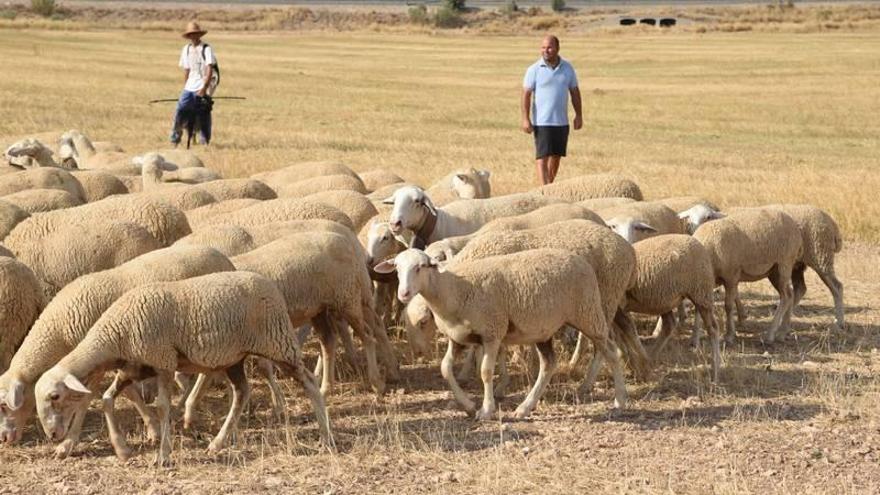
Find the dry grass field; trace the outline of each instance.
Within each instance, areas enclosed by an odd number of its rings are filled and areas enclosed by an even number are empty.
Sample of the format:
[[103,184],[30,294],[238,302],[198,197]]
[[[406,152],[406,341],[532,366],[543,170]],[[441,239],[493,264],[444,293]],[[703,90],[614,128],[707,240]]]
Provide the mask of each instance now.
[[[220,387],[202,404],[195,433],[176,431],[173,469],[152,469],[153,448],[144,444],[134,410],[120,401],[138,456],[123,466],[114,459],[99,413],[87,417],[84,442],[71,459],[56,463],[40,430],[30,427],[21,448],[0,448],[0,493],[257,493],[562,493],[877,493],[880,488],[880,306],[880,207],[878,203],[880,152],[880,31],[792,33],[599,32],[564,35],[561,53],[578,68],[585,100],[586,128],[574,134],[559,177],[614,170],[637,180],[649,198],[687,194],[705,195],[726,206],[778,202],[810,202],[831,211],[845,232],[846,244],[837,271],[846,288],[848,329],[834,330],[831,297],[812,272],[806,280],[810,290],[794,318],[794,332],[785,343],[767,353],[751,335],[768,325],[774,302],[766,282],[744,288],[750,317],[735,349],[726,349],[720,384],[707,381],[704,356],[689,351],[685,340],[673,347],[650,383],[629,382],[631,404],[623,412],[611,412],[611,383],[603,381],[592,398],[576,395],[578,370],[557,375],[531,421],[477,423],[453,407],[436,362],[404,365],[401,379],[381,401],[366,393],[357,378],[347,374],[328,405],[340,448],[335,455],[317,450],[317,432],[301,393],[289,386],[289,422],[279,424],[270,418],[266,389],[259,383],[234,445],[216,457],[204,453],[228,403]],[[247,96],[246,102],[221,101],[215,106],[215,144],[198,150],[208,165],[228,176],[243,176],[303,160],[340,159],[359,171],[383,166],[424,184],[458,166],[489,168],[498,194],[532,187],[532,139],[518,131],[520,82],[525,67],[538,57],[538,35],[505,37],[456,34],[210,32],[206,39],[216,47],[223,73],[222,94]],[[175,65],[182,40],[167,32],[0,29],[0,109],[0,144],[27,133],[75,128],[136,153],[165,146],[173,104],[147,105],[149,99],[176,96],[181,80]],[[517,365],[513,390],[499,406],[509,414],[527,391],[528,369]]]

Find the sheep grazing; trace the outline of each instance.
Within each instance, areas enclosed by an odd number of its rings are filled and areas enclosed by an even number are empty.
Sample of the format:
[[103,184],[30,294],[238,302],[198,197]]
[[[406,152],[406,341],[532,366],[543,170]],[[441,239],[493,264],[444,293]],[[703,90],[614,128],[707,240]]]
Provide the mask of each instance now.
[[776,340],[778,330],[783,337],[788,330],[793,300],[791,277],[794,266],[802,256],[803,248],[802,234],[794,220],[780,211],[769,209],[755,209],[742,211],[701,225],[693,235],[708,251],[712,260],[716,283],[725,286],[726,338],[729,343],[735,339],[735,324],[732,314],[735,308],[739,282],[744,281],[748,282],[768,278],[779,294],[780,299],[773,320],[763,337],[768,344]]
[[76,170],[71,172],[75,179],[80,182],[84,192],[86,202],[94,202],[113,195],[127,194],[129,191],[124,183],[114,175],[103,171],[93,170]]
[[13,251],[25,248],[31,244],[38,243],[43,238],[53,232],[65,227],[106,221],[110,219],[135,223],[145,228],[163,246],[167,246],[191,232],[184,213],[162,201],[146,196],[136,197],[129,195],[110,197],[97,202],[67,209],[35,214],[19,223],[4,240],[4,244]]
[[295,220],[321,219],[335,221],[353,230],[351,219],[340,210],[320,202],[306,199],[286,198],[281,198],[273,200],[268,200],[239,210],[226,215],[217,216],[207,219],[199,228],[205,228],[209,226],[227,224],[245,226],[253,226],[282,221]]
[[475,411],[475,405],[459,386],[452,369],[455,356],[463,345],[481,344],[483,348],[481,376],[484,385],[483,406],[476,414],[477,419],[491,419],[495,413],[493,378],[496,359],[502,345],[536,345],[540,359],[540,370],[535,385],[514,413],[517,418],[526,418],[535,407],[556,368],[552,337],[564,325],[572,326],[592,340],[596,348],[612,366],[615,384],[615,404],[622,408],[626,402],[626,391],[621,367],[612,342],[608,338],[608,328],[594,271],[583,258],[563,250],[541,249],[483,259],[472,263],[458,262],[444,271],[439,270],[437,263],[422,251],[410,249],[374,267],[378,273],[397,270],[399,280],[398,297],[404,303],[420,293],[430,308],[438,327],[449,337],[449,346],[441,366],[442,374],[449,384],[457,401],[469,412]]
[[678,234],[685,233],[682,223],[675,211],[659,203],[643,202],[636,202],[595,210],[610,228],[616,233],[632,244],[652,236],[662,234]]
[[232,199],[219,201],[186,211],[185,214],[190,225],[194,230],[198,230],[208,219],[228,214],[250,206],[258,204],[262,200],[246,198],[244,199]]
[[277,195],[269,186],[259,181],[252,179],[220,179],[198,184],[198,188],[209,193],[219,201],[223,201],[239,199],[250,199],[263,200],[276,199]]
[[490,172],[486,170],[477,170],[473,168],[467,168],[454,171],[436,182],[425,191],[428,196],[435,205],[440,206],[462,199],[484,199],[491,197],[491,189],[489,180]]
[[[0,372],[5,372],[9,365],[13,355],[18,348],[45,305],[45,300],[39,282],[33,272],[25,264],[6,256],[0,256]],[[0,429],[0,444],[13,439],[6,438],[6,432]],[[4,401],[0,400],[0,406]]]
[[20,223],[26,219],[29,218],[30,214],[15,205],[0,199],[0,240],[6,238],[11,231]]
[[80,201],[85,201],[85,193],[80,183],[67,171],[56,168],[34,168],[10,175],[0,176],[0,196],[4,196],[30,189],[53,189],[64,190]]
[[[713,292],[715,285],[715,277],[709,253],[696,239],[680,234],[670,234],[653,237],[634,244],[637,263],[637,278],[635,284],[627,290],[624,307],[625,311],[658,316],[662,317],[662,329],[660,337],[653,350],[655,356],[663,350],[675,327],[673,312],[678,308],[683,299],[689,299],[708,326],[712,351],[712,379],[717,381],[720,368],[720,352],[717,326],[713,312]],[[694,344],[698,343],[698,333],[694,331]],[[631,326],[632,322],[627,315],[624,321]]]
[[643,201],[643,195],[638,185],[625,177],[613,174],[597,174],[593,175],[584,175],[548,184],[534,190],[538,194],[563,199],[570,202],[576,202],[598,198],[625,197],[639,201]]
[[[315,386],[314,378],[304,366],[283,298],[274,283],[257,274],[244,272],[226,272],[206,275],[181,281],[153,283],[129,291],[112,304],[77,346],[37,381],[35,391],[38,415],[44,430],[51,440],[65,438],[74,411],[92,395],[84,383],[93,382],[109,369],[123,367],[129,379],[141,379],[155,373],[158,385],[157,404],[161,435],[157,465],[169,465],[171,449],[170,390],[174,371],[201,372],[225,370],[233,388],[233,401],[224,425],[209,446],[211,452],[223,447],[229,431],[235,428],[244,405],[248,401],[249,388],[243,365],[244,356],[255,355],[271,360],[292,373],[312,402],[322,439],[328,446],[333,444],[323,398]],[[116,452],[126,458],[125,447],[116,443],[119,437],[110,436]],[[112,402],[116,387],[105,392],[105,402]]]
[[64,162],[60,164],[54,160],[54,152],[48,147],[38,140],[33,138],[28,138],[10,145],[5,151],[5,156],[9,164],[16,167],[26,168],[37,167],[62,167],[66,165],[71,165],[71,168],[76,168],[75,163],[71,162]]
[[373,169],[373,170],[362,172],[358,174],[362,181],[368,193],[371,193],[382,187],[394,184],[406,182],[400,176],[386,169]]
[[276,192],[279,198],[301,198],[318,193],[326,191],[344,190],[356,192],[362,194],[366,194],[366,189],[359,178],[342,174],[336,175],[320,176],[293,182],[287,182],[278,184],[274,183],[270,185]]
[[314,219],[316,220],[296,220],[276,222],[251,226],[227,225],[217,225],[205,227],[177,241],[176,245],[197,245],[211,247],[230,257],[239,255],[252,250],[288,235],[314,231],[332,232],[346,237],[351,241],[353,234],[348,228],[339,223],[327,220]]
[[301,162],[282,168],[274,170],[253,174],[251,178],[263,181],[275,190],[278,185],[291,183],[322,176],[343,175],[347,175],[360,181],[360,177],[350,168],[342,163],[330,161],[317,161],[313,162]]
[[351,219],[355,232],[360,231],[367,222],[378,214],[376,207],[362,194],[354,191],[342,190],[330,190],[309,195],[304,198],[306,199],[320,202],[339,209]]
[[[367,377],[374,390],[381,394],[384,390],[384,383],[378,370],[374,340],[385,330],[380,328],[372,304],[371,284],[364,260],[358,256],[351,240],[333,232],[304,232],[289,235],[231,259],[237,269],[259,273],[277,284],[284,296],[293,326],[299,326],[310,321],[317,331],[322,349],[323,374],[321,392],[326,396],[332,387],[335,357],[334,351],[336,330],[332,315],[340,317],[347,322],[362,341],[367,359]],[[396,362],[385,365],[396,368]]]
[[84,202],[66,191],[57,189],[28,189],[4,196],[1,199],[17,206],[28,213],[34,213],[51,211],[59,209],[75,207],[83,204]]
[[[7,409],[0,408],[0,439],[10,443],[16,442],[33,412],[33,386],[39,377],[73,349],[85,336],[94,324],[113,302],[129,290],[149,283],[179,280],[222,271],[234,271],[234,267],[228,259],[213,249],[201,247],[175,246],[142,255],[115,268],[82,276],[63,288],[41,313],[13,359],[9,369],[0,376],[0,404],[5,404]],[[88,403],[84,401],[66,437],[55,452],[58,457],[66,457],[76,445]],[[124,392],[134,403],[144,420],[148,436],[155,439],[158,433],[156,421],[147,412],[138,396],[128,389]]]
[[476,231],[489,221],[499,218],[523,214],[553,203],[563,202],[561,200],[530,194],[519,194],[483,199],[457,201],[442,208],[436,208],[423,190],[417,187],[404,187],[397,190],[392,197],[386,199],[385,203],[394,205],[389,221],[393,232],[400,235],[405,229],[414,232],[419,244],[426,245],[448,237],[466,235]]

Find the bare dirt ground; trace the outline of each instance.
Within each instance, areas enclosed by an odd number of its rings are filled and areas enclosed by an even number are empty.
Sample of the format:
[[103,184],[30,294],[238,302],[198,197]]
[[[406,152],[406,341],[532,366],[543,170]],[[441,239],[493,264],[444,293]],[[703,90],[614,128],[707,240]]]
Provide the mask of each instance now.
[[[380,402],[351,375],[346,375],[329,404],[339,449],[335,455],[317,450],[317,432],[309,409],[296,389],[287,389],[290,415],[288,426],[270,419],[268,393],[261,383],[254,384],[254,397],[233,446],[215,457],[204,453],[210,438],[219,429],[227,404],[224,390],[216,387],[201,406],[194,433],[175,430],[173,469],[150,468],[155,450],[144,443],[135,412],[122,401],[124,423],[139,454],[124,465],[114,458],[97,409],[87,418],[83,443],[70,460],[54,461],[40,431],[29,429],[23,448],[0,450],[0,493],[95,493],[124,490],[134,493],[258,493],[279,491],[297,493],[511,493],[609,492],[636,493],[876,493],[880,484],[880,415],[876,406],[880,397],[880,313],[876,305],[880,247],[850,243],[839,258],[838,272],[846,287],[848,329],[839,332],[829,326],[833,317],[829,294],[813,274],[806,279],[810,289],[794,319],[794,330],[785,343],[767,351],[751,335],[762,331],[769,322],[774,302],[767,283],[750,284],[745,290],[749,316],[735,350],[727,349],[720,383],[715,387],[707,380],[704,356],[692,353],[685,338],[671,348],[652,381],[640,384],[629,379],[630,406],[617,413],[610,408],[611,382],[601,382],[593,397],[577,397],[577,381],[565,370],[554,379],[543,402],[528,421],[475,422],[453,406],[436,362],[403,367],[402,378]],[[507,398],[498,404],[507,416],[528,390],[527,367],[515,366],[515,380]]]

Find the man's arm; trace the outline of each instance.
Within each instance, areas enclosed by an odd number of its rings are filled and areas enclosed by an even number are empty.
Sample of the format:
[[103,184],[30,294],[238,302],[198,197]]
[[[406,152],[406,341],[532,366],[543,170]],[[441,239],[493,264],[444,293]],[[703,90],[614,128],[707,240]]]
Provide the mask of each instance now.
[[189,77],[190,71],[190,69],[184,69],[184,76],[183,80],[184,84],[185,85]]
[[211,65],[207,65],[207,71],[205,77],[205,81],[203,87],[199,90],[198,95],[204,97],[208,88],[210,84],[213,73],[213,68]]
[[574,125],[574,129],[577,130],[581,129],[583,124],[582,111],[582,105],[581,94],[578,87],[576,86],[570,89],[570,93],[572,102],[575,112]]
[[531,103],[533,91],[524,87],[522,95],[521,103],[522,121],[521,125],[522,129],[525,133],[532,133],[533,130],[530,118]]

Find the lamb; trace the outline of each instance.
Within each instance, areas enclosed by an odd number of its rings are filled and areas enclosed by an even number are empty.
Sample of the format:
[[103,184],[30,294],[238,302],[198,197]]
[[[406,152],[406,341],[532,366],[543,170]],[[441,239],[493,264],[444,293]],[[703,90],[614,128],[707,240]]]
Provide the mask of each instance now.
[[219,201],[239,199],[245,199],[268,200],[277,198],[275,191],[265,184],[259,181],[252,179],[220,179],[198,184],[198,188],[209,193]]
[[364,184],[366,190],[370,193],[382,187],[393,184],[406,182],[400,176],[386,169],[373,169],[373,170],[362,172],[358,174]]
[[66,191],[81,201],[85,201],[85,193],[79,182],[67,171],[56,168],[33,168],[11,175],[0,176],[0,197],[30,189],[57,189]]
[[156,153],[148,153],[141,158],[141,171],[144,190],[150,190],[156,188],[161,188],[165,182],[192,184],[197,184],[222,179],[221,175],[209,169],[200,167],[195,167],[174,169],[173,166],[167,163],[162,156]]
[[45,294],[49,300],[66,285],[82,275],[115,267],[142,254],[158,249],[162,245],[145,229],[136,223],[119,221],[101,221],[86,225],[80,224],[65,225],[42,237],[38,243],[22,245],[17,243],[11,243],[7,246],[19,260],[31,267],[41,283]]
[[517,194],[493,198],[457,201],[439,209],[435,207],[424,191],[416,187],[405,187],[396,191],[393,196],[385,200],[385,203],[394,205],[389,221],[393,232],[400,235],[405,229],[415,232],[417,242],[427,245],[441,239],[473,233],[486,223],[497,218],[523,214],[553,203],[563,202],[557,199],[530,194]]
[[536,406],[556,366],[551,337],[564,325],[570,325],[592,340],[595,346],[611,365],[614,377],[617,407],[624,407],[626,400],[626,391],[621,367],[612,342],[608,338],[608,328],[594,271],[582,257],[562,250],[541,249],[487,258],[471,263],[459,262],[445,271],[440,271],[436,262],[420,250],[410,249],[374,267],[379,273],[397,270],[400,281],[397,298],[406,303],[420,293],[430,307],[437,325],[449,338],[449,346],[441,365],[442,374],[449,384],[457,401],[469,412],[475,411],[475,405],[459,386],[452,369],[455,356],[462,345],[480,343],[483,348],[481,375],[484,385],[483,406],[476,414],[477,419],[491,419],[495,413],[493,378],[496,358],[502,345],[535,345],[540,355],[540,370],[535,385],[514,414],[519,418],[526,418]]
[[274,222],[261,225],[248,226],[230,225],[213,225],[199,230],[177,241],[176,245],[197,245],[211,247],[230,257],[239,255],[252,250],[288,235],[315,231],[332,232],[347,237],[351,243],[353,235],[349,229],[340,223],[327,220],[315,219],[311,220],[297,220]]
[[675,234],[684,233],[683,226],[676,212],[660,203],[642,202],[636,202],[597,210],[598,214],[604,219],[606,224],[616,233],[632,244],[652,236],[662,234]]
[[731,343],[735,338],[735,325],[732,315],[738,295],[737,285],[741,281],[756,281],[767,277],[779,294],[780,299],[773,321],[764,336],[766,343],[773,343],[776,339],[778,330],[783,337],[788,330],[793,297],[791,282],[792,271],[803,252],[802,234],[794,220],[781,211],[769,209],[757,209],[744,211],[701,225],[692,236],[701,243],[710,254],[717,284],[725,287],[726,340]]
[[[384,389],[384,383],[379,373],[376,359],[375,340],[384,329],[380,329],[372,304],[371,284],[364,260],[357,255],[351,240],[332,232],[305,232],[289,235],[230,259],[237,269],[259,273],[275,282],[284,294],[291,320],[296,327],[310,321],[318,332],[322,350],[323,375],[321,391],[326,397],[332,386],[335,360],[334,343],[336,332],[331,314],[345,319],[363,343],[367,361],[367,376],[374,390],[381,394]],[[396,363],[385,363],[391,367],[396,367]]]
[[94,202],[113,195],[129,194],[129,191],[123,181],[118,178],[114,175],[103,171],[93,170],[77,170],[70,172],[81,185],[85,194],[85,202]]
[[[675,325],[673,314],[684,298],[690,300],[708,326],[712,351],[712,380],[717,381],[720,368],[720,353],[717,326],[713,312],[713,291],[716,284],[711,257],[701,243],[687,235],[675,234],[664,234],[644,240],[634,245],[637,263],[637,279],[635,284],[627,290],[624,311],[660,316],[662,320],[662,333],[653,350],[655,356],[660,353],[670,337]],[[632,322],[626,314],[626,324],[632,326]]]
[[17,206],[23,210],[29,213],[45,212],[59,209],[75,207],[83,204],[84,202],[78,198],[63,190],[53,189],[28,189],[4,196],[1,199]]
[[426,253],[439,261],[443,261],[451,259],[472,239],[487,232],[506,231],[515,231],[536,228],[557,222],[573,219],[582,219],[592,221],[600,225],[604,225],[602,218],[595,213],[576,204],[559,203],[549,205],[521,215],[495,219],[485,224],[478,230],[472,234],[446,238],[432,244],[426,249]]
[[[39,283],[33,272],[25,264],[6,256],[0,256],[0,372],[4,372],[8,368],[13,355],[18,348],[45,305],[45,300]],[[6,441],[4,432],[0,430],[0,444]]]
[[332,161],[316,161],[314,162],[301,162],[279,169],[253,174],[251,178],[263,181],[274,189],[279,185],[290,183],[321,176],[340,175],[347,175],[360,180],[359,176],[350,168],[341,163]]
[[379,213],[376,208],[364,195],[354,191],[340,190],[330,190],[309,195],[304,198],[306,199],[320,202],[339,209],[350,218],[355,232],[360,231],[366,223],[369,220]]
[[440,206],[462,199],[482,199],[491,197],[491,190],[489,180],[490,172],[486,170],[477,170],[473,168],[467,168],[454,171],[439,180],[425,191],[435,205]]
[[335,175],[321,176],[294,182],[280,183],[272,183],[271,186],[275,191],[279,198],[300,198],[325,191],[342,190],[352,191],[366,195],[366,190],[359,178],[341,174]]
[[226,224],[244,226],[252,226],[281,221],[318,219],[331,220],[353,229],[351,219],[338,209],[319,202],[305,199],[287,198],[280,198],[273,200],[268,200],[252,206],[241,209],[232,213],[207,219],[200,227],[204,228],[208,226]]
[[4,239],[4,244],[13,251],[38,242],[52,232],[64,227],[108,220],[129,221],[144,227],[163,247],[192,232],[183,212],[159,200],[146,196],[125,195],[106,198],[101,201],[67,209],[35,214],[20,222]]
[[[38,415],[44,430],[50,439],[57,440],[65,436],[74,410],[92,394],[83,382],[93,381],[108,369],[123,366],[129,378],[138,380],[154,373],[158,383],[157,403],[161,436],[156,464],[165,465],[170,463],[171,433],[169,388],[175,371],[198,372],[225,370],[233,386],[233,401],[224,425],[209,446],[210,452],[221,449],[230,430],[234,429],[250,393],[243,366],[243,358],[254,354],[274,361],[292,373],[312,402],[322,439],[328,445],[333,445],[324,401],[314,384],[314,378],[304,366],[282,295],[274,283],[257,274],[244,272],[223,272],[180,281],[153,283],[131,290],[119,298],[98,320],[80,343],[36,382],[35,391]],[[105,410],[112,404],[117,389],[113,387],[105,393]],[[116,448],[118,439],[111,435],[111,442]],[[122,445],[115,451],[126,453]]]
[[[228,259],[213,249],[201,247],[177,246],[144,254],[115,268],[82,276],[63,288],[42,312],[13,359],[10,367],[0,378],[0,404],[5,404],[7,408],[0,408],[0,442],[15,443],[33,412],[33,386],[39,377],[73,349],[85,336],[93,325],[112,303],[129,290],[153,282],[180,280],[221,271],[234,271],[234,267]],[[77,410],[75,419],[65,439],[56,450],[56,456],[66,457],[76,445],[88,402]],[[157,426],[136,395],[126,388],[126,395],[132,399],[144,419],[148,436],[156,438]]]
[[0,239],[4,239],[19,223],[30,217],[30,214],[17,206],[0,199]]
[[236,199],[222,200],[189,210],[185,212],[188,221],[190,225],[194,230],[198,230],[208,219],[228,214],[253,205],[259,204],[262,200],[246,198],[244,199]]
[[627,197],[639,201],[643,201],[643,195],[638,185],[632,181],[622,176],[614,174],[595,174],[593,175],[584,175],[548,184],[535,189],[535,193],[546,196],[559,198],[571,202],[576,202],[590,199],[616,197]]

